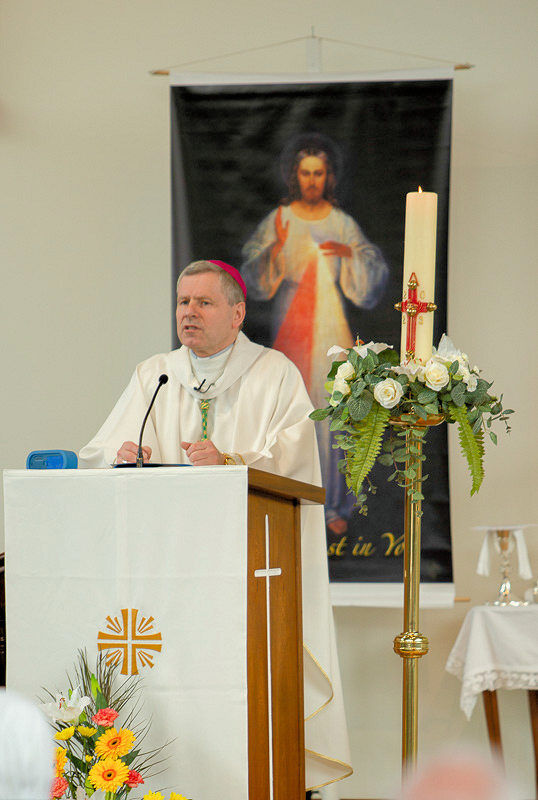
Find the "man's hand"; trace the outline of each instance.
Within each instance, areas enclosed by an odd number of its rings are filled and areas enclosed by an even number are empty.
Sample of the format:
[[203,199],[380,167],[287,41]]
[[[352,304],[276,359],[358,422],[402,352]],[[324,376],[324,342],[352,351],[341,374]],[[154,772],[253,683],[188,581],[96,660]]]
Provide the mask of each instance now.
[[196,442],[181,442],[181,447],[185,450],[187,455],[193,466],[224,465],[224,456],[215,446],[210,439]]
[[325,256],[348,257],[352,257],[352,251],[350,247],[342,243],[330,240],[328,240],[320,244],[319,246]]
[[[138,451],[138,445],[131,441],[128,441],[123,443],[119,450],[117,451],[116,464],[127,463],[136,463]],[[152,451],[151,447],[147,446],[143,446],[142,448],[144,464],[150,461]]]
[[272,251],[272,259],[276,258],[281,251],[285,244],[288,236],[289,221],[284,225],[282,222],[282,206],[280,206],[276,212],[275,221],[275,231],[277,239]]

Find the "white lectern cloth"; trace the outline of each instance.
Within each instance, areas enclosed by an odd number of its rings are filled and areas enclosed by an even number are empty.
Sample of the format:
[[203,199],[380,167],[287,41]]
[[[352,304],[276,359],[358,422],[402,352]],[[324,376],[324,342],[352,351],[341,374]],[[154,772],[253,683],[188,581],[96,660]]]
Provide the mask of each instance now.
[[460,705],[469,720],[475,705],[478,695],[485,690],[493,691],[500,688],[511,689],[538,689],[538,605],[516,607],[506,606],[482,606],[472,608],[465,618],[446,665],[446,670],[460,679],[462,683]]
[[[210,406],[208,422],[210,438],[221,452],[240,454],[246,465],[319,486],[321,479],[314,425],[308,417],[312,407],[299,371],[281,352],[255,344],[240,332],[222,375],[203,397],[216,400]],[[322,506],[303,506],[301,516],[303,603],[303,639],[305,646],[305,766],[307,787],[317,787],[351,775],[349,748],[329,590],[324,512]],[[182,347],[167,354],[156,355],[138,365],[128,386],[98,433],[80,452],[79,464],[90,468],[104,467],[112,463],[122,442],[137,439],[140,426],[160,374],[167,373],[169,380],[156,401],[145,429],[144,442],[153,448],[152,460],[168,463],[189,463],[179,442],[199,440],[201,432],[200,398],[193,386],[199,382],[194,380],[188,348]]]
[[139,669],[144,682],[145,718],[152,716],[152,734],[143,744],[148,747],[173,739],[167,750],[166,772],[145,784],[143,790],[166,787],[198,800],[248,800],[246,641],[247,471],[245,467],[146,470],[14,471],[5,473],[8,657],[8,685],[33,698],[43,695],[43,685],[52,691],[67,688],[65,674],[76,659],[78,648],[87,648],[90,663],[96,658],[98,631],[109,632],[106,616],[121,619],[121,609],[139,609],[138,619],[154,617],[149,633],[162,633],[162,652],[148,650],[155,667]]

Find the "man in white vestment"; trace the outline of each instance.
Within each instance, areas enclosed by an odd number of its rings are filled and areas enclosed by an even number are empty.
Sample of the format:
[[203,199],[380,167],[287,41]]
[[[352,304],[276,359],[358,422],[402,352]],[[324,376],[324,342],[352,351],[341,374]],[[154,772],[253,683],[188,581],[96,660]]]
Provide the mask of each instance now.
[[[242,464],[321,486],[320,470],[314,424],[308,417],[312,407],[299,371],[284,354],[253,343],[240,331],[245,315],[246,288],[238,270],[222,262],[202,261],[189,265],[179,276],[177,288],[177,330],[182,346],[172,352],[151,357],[137,367],[127,387],[100,431],[79,453],[80,466],[90,468],[136,462],[138,447],[135,440],[161,374],[168,375],[168,383],[160,392],[148,419],[144,436],[143,457],[145,462],[189,463],[195,466]],[[306,788],[320,787],[351,774],[347,734],[329,594],[323,509],[315,506],[302,507],[303,641],[304,639]]]
[[[313,404],[318,408],[326,405],[325,383],[328,365],[326,354],[329,347],[336,343],[345,348],[353,346],[357,333],[350,330],[345,313],[344,297],[359,308],[373,309],[379,301],[388,278],[388,269],[380,250],[368,240],[355,221],[338,207],[335,196],[339,157],[335,144],[325,136],[313,133],[300,135],[287,147],[282,157],[282,175],[288,186],[288,197],[264,219],[244,246],[242,271],[251,299],[265,301],[274,300],[272,314],[272,346],[284,353],[298,366]],[[326,518],[329,529],[336,534],[344,533],[354,500],[336,466],[339,456],[333,449],[328,425],[317,425],[323,479],[326,489]]]

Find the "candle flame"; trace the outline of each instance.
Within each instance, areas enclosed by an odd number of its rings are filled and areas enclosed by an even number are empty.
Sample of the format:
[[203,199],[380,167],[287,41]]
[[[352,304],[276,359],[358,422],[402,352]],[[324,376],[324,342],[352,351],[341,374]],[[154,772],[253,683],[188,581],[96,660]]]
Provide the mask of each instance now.
[[422,189],[420,185],[418,187],[418,192],[421,193],[422,193]]

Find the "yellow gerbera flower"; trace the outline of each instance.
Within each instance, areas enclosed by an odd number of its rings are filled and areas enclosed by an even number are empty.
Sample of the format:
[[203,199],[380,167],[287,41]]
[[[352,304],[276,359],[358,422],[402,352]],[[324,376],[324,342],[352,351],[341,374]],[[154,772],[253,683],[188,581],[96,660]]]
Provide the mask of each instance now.
[[55,773],[56,777],[60,777],[64,771],[67,758],[66,753],[63,747],[57,747],[55,751]]
[[95,747],[95,753],[101,758],[111,757],[117,758],[127,754],[132,748],[135,741],[135,737],[131,730],[125,729],[116,730],[115,728],[111,728],[101,735],[97,740]]
[[151,791],[144,795],[143,800],[164,800],[164,796],[159,792],[153,792]]
[[82,725],[79,725],[77,728],[78,734],[79,732],[82,736],[89,737],[93,736],[96,732],[97,730],[96,728]]
[[54,739],[61,741],[69,740],[74,734],[75,730],[75,726],[70,726],[59,731],[54,734]]
[[171,792],[169,800],[188,800],[188,798],[186,798],[186,796],[173,792]]
[[89,771],[89,780],[95,788],[107,792],[115,793],[118,788],[124,784],[128,777],[129,773],[129,767],[123,762],[117,758],[108,757],[96,763]]

